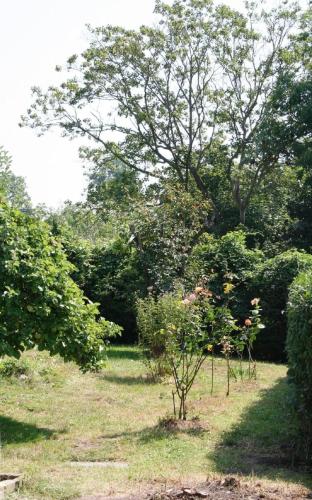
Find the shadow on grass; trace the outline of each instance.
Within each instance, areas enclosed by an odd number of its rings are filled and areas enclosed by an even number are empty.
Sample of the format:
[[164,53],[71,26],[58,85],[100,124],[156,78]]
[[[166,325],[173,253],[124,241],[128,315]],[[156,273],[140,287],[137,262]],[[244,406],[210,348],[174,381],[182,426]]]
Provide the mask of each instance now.
[[143,429],[136,431],[129,431],[118,433],[101,435],[102,439],[118,439],[127,438],[134,439],[144,444],[150,443],[151,442],[171,438],[178,438],[181,434],[198,437],[202,437],[207,430],[199,428],[187,428],[183,429],[179,428],[175,429],[175,428],[168,429],[159,424],[152,427],[147,427]]
[[108,359],[116,359],[116,360],[120,359],[135,360],[139,360],[143,359],[141,354],[139,350],[134,350],[133,348],[119,347],[113,347],[107,352]]
[[42,439],[50,439],[54,434],[55,436],[55,431],[45,428],[41,428],[34,425],[23,422],[18,421],[9,417],[3,416],[0,415],[0,427],[1,445],[4,446],[10,444],[18,444],[41,440]]
[[248,475],[252,474],[270,479],[300,482],[309,487],[312,486],[311,472],[296,455],[296,443],[298,439],[298,424],[291,397],[291,388],[287,383],[286,378],[278,380],[273,388],[262,391],[261,398],[247,409],[239,422],[228,431],[223,434],[221,441],[209,456],[215,463],[218,472]]
[[105,375],[101,375],[101,379],[106,381],[112,383],[131,386],[136,385],[141,385],[143,384],[152,385],[156,383],[153,379],[142,376],[120,376],[113,374],[103,374]]

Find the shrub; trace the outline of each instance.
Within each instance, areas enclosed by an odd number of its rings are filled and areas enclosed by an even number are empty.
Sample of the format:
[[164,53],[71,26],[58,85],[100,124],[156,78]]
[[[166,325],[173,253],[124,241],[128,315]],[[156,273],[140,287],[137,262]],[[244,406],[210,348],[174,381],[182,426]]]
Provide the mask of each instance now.
[[165,299],[157,300],[152,296],[137,301],[137,321],[139,333],[139,344],[143,352],[144,358],[149,374],[152,379],[157,380],[170,373],[170,368],[166,356],[166,345],[165,338],[160,333],[170,321],[177,322],[176,312],[176,298],[173,294],[168,294]]
[[286,355],[285,348],[287,325],[286,310],[289,287],[298,273],[312,268],[312,255],[296,251],[288,251],[274,257],[265,261],[256,268],[247,286],[250,298],[257,296],[261,297],[262,314],[265,327],[259,336],[255,344],[255,352],[258,358],[280,361],[286,361]]
[[47,221],[51,228],[51,234],[59,240],[68,260],[72,264],[71,275],[72,278],[82,291],[85,291],[86,285],[90,277],[92,267],[91,264],[91,258],[94,245],[87,240],[80,237],[75,234],[74,229],[67,224],[61,221],[57,214],[54,214],[49,217]]
[[128,343],[137,340],[136,315],[135,305],[137,297],[146,293],[146,284],[144,278],[138,259],[137,250],[121,238],[117,238],[104,247],[94,247],[91,260],[91,271],[89,279],[85,289],[86,295],[92,300],[99,303],[101,313],[108,319],[121,325],[124,333],[122,337],[122,341]]
[[312,255],[294,250],[290,250],[269,259],[265,259],[261,251],[248,249],[246,243],[246,234],[241,231],[234,231],[218,239],[207,235],[203,239],[195,248],[192,255],[191,263],[188,270],[191,283],[203,277],[209,282],[209,286],[216,294],[221,294],[224,282],[229,281],[234,285],[230,306],[234,317],[238,317],[241,321],[248,316],[248,305],[254,297],[261,297],[262,316],[265,327],[258,336],[254,346],[256,358],[278,361],[286,361],[285,347],[287,324],[285,314],[289,287],[293,280],[299,272],[312,268]]
[[19,211],[11,209],[5,205],[0,205],[0,314],[1,318],[0,329],[0,355],[19,357],[20,353],[37,345],[40,350],[48,350],[52,355],[59,354],[67,361],[76,361],[84,371],[102,365],[106,342],[106,338],[119,332],[119,327],[99,317],[98,307],[85,298],[82,292],[70,277],[73,267],[67,260],[61,245],[51,234],[47,225],[24,215]]
[[[154,354],[165,361],[173,378],[176,391],[172,391],[174,414],[178,414],[179,419],[186,420],[186,399],[201,366],[207,355],[207,347],[209,334],[204,324],[202,311],[199,303],[200,297],[193,294],[192,299],[183,298],[181,293],[167,293],[156,299],[150,298],[138,304],[140,330],[143,334],[141,341],[151,361]],[[176,397],[179,401],[178,413],[176,406]]]
[[248,305],[253,297],[260,297],[263,321],[266,327],[258,336],[254,346],[256,358],[277,361],[286,361],[285,343],[287,326],[286,315],[286,308],[289,286],[300,271],[312,268],[312,255],[294,250],[290,250],[270,259],[265,259],[261,251],[248,249],[246,243],[247,234],[242,231],[233,231],[218,239],[208,235],[204,235],[201,242],[194,249],[188,271],[189,281],[193,284],[203,278],[215,293],[221,294],[224,282],[229,281],[234,285],[230,306],[234,317],[239,318],[242,322],[248,315]]
[[31,371],[29,364],[24,360],[18,360],[10,358],[11,359],[5,359],[0,361],[0,376],[4,378],[11,378],[15,377],[17,378],[23,375],[30,376],[28,375],[32,372]]
[[189,278],[194,286],[203,278],[209,280],[209,287],[216,293],[222,293],[224,282],[230,282],[234,284],[236,289],[236,294],[238,294],[238,289],[243,291],[255,268],[263,259],[263,255],[261,251],[248,249],[246,243],[246,234],[242,231],[232,231],[220,238],[216,238],[209,235],[204,235],[201,242],[194,249],[190,261],[190,265],[188,269]]
[[[227,395],[229,395],[231,366],[230,359],[233,352],[241,352],[246,347],[249,355],[249,378],[251,378],[251,367],[253,363],[253,376],[256,377],[256,370],[251,355],[254,341],[259,331],[263,326],[260,319],[259,299],[253,299],[252,303],[253,307],[250,317],[245,320],[245,325],[240,328],[227,305],[232,284],[227,284],[224,288],[224,297],[214,297],[211,291],[203,287],[196,287],[193,292],[184,296],[178,291],[164,294],[156,298],[151,296],[146,299],[138,300],[138,322],[140,334],[140,342],[150,371],[155,377],[167,372],[171,374],[175,384],[175,391],[172,390],[174,414],[178,414],[179,419],[186,420],[186,400],[199,370],[206,357],[211,353],[211,391],[213,391],[214,369],[214,351],[219,346],[227,362]],[[178,413],[176,407],[176,396],[179,401]]]
[[231,283],[232,288],[229,307],[230,306],[233,316],[242,322],[249,314],[249,305],[251,300],[255,297],[261,297],[257,289],[253,288],[249,289],[256,269],[263,263],[264,256],[261,250],[249,249],[246,242],[247,234],[241,230],[236,231],[230,232],[220,238],[213,237],[209,235],[204,235],[201,242],[194,249],[188,271],[191,283],[202,281],[208,283],[209,288],[217,295],[222,295],[225,283]]
[[312,271],[299,274],[290,287],[289,299],[287,309],[288,330],[287,339],[287,352],[289,367],[289,378],[295,385],[297,400],[297,407],[301,420],[307,457],[312,458],[312,394],[311,390],[312,384]]

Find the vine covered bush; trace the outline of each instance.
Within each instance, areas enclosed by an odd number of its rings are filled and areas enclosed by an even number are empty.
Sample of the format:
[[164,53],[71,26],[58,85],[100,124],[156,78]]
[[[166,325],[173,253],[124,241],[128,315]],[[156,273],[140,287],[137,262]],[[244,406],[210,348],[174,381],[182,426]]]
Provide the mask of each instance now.
[[307,458],[312,459],[312,394],[311,390],[312,384],[312,271],[304,273],[300,273],[291,285],[287,310],[288,329],[287,338],[287,351],[289,367],[289,379],[294,384],[296,392],[297,407],[301,420],[304,437],[304,443]]
[[67,260],[60,242],[52,236],[47,225],[29,217],[3,204],[0,209],[0,356],[19,357],[21,352],[36,346],[41,350],[48,350],[52,355],[59,354],[67,361],[76,361],[83,370],[99,367],[103,361],[107,338],[120,333],[120,327],[99,317],[98,306],[87,299],[71,277],[73,267]]

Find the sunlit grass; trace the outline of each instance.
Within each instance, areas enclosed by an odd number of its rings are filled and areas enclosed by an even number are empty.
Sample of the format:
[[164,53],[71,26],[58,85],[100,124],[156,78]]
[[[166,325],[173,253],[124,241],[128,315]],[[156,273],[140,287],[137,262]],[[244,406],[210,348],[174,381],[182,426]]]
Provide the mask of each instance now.
[[[1,471],[6,472],[22,472],[25,476],[24,487],[18,498],[37,499],[63,499],[76,498],[80,495],[138,488],[147,482],[156,481],[204,480],[210,474],[229,472],[292,483],[311,484],[308,473],[298,468],[291,468],[291,443],[296,433],[296,422],[289,398],[289,388],[285,380],[286,366],[262,363],[258,364],[258,381],[232,381],[230,397],[226,398],[226,376],[224,363],[220,358],[216,360],[215,393],[210,396],[210,365],[208,360],[201,371],[191,393],[188,406],[190,418],[197,417],[203,430],[186,429],[182,432],[167,432],[158,422],[172,412],[171,387],[170,382],[153,384],[146,377],[146,370],[137,349],[132,347],[114,347],[106,368],[99,374],[81,374],[74,364],[65,364],[57,358],[51,358],[44,353],[31,352],[24,355],[31,369],[28,378],[0,379],[1,414],[0,423],[2,445],[1,454]],[[73,468],[68,462],[72,461],[110,460],[128,462],[128,469]]]

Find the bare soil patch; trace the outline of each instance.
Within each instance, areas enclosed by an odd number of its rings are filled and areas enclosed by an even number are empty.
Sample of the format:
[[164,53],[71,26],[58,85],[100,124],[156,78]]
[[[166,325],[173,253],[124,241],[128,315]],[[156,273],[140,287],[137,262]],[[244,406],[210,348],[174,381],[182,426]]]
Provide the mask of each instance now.
[[235,477],[230,476],[220,479],[210,480],[204,483],[198,485],[184,486],[181,485],[168,488],[160,485],[157,492],[155,488],[155,484],[151,485],[151,491],[145,490],[145,492],[111,495],[98,495],[81,497],[79,500],[175,500],[196,500],[205,498],[209,500],[283,500],[296,500],[312,498],[312,493],[301,487],[291,487],[279,485],[269,485],[258,482],[244,482]]
[[165,431],[174,433],[175,432],[190,432],[199,433],[208,431],[207,425],[196,418],[189,420],[178,420],[170,417],[161,420],[158,425],[158,428]]
[[252,484],[244,483],[233,477],[226,477],[225,479],[210,481],[196,487],[176,489],[170,489],[164,492],[154,494],[148,497],[148,500],[171,500],[175,499],[186,500],[195,500],[203,498],[217,500],[240,500],[244,499],[253,500],[258,500],[262,499],[271,500],[297,500],[309,497],[307,492],[302,490],[290,491],[277,487],[269,487],[261,485],[261,483]]

